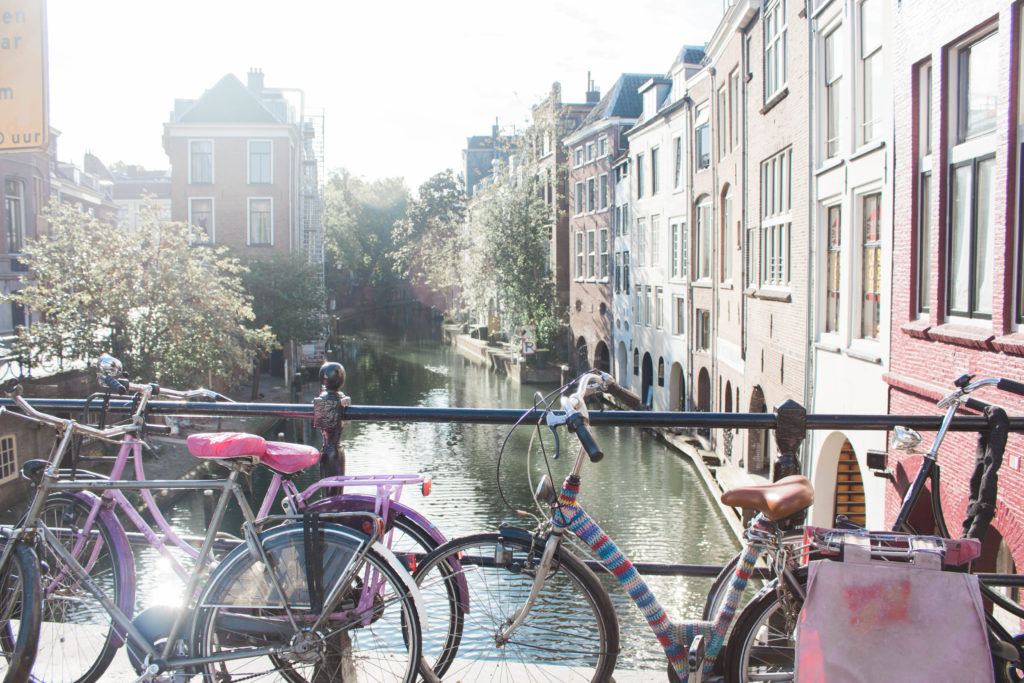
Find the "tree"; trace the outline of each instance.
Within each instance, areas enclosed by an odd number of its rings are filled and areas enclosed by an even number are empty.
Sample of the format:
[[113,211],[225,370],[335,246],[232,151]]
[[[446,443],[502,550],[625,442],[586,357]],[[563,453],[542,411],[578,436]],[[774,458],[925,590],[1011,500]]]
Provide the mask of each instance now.
[[268,327],[252,328],[253,311],[240,279],[245,269],[222,248],[202,243],[206,235],[188,224],[159,221],[156,208],[150,204],[141,211],[137,229],[131,230],[103,222],[75,207],[54,202],[47,211],[51,232],[25,246],[23,259],[33,276],[30,283],[9,298],[42,316],[41,320],[18,330],[19,353],[35,362],[92,361],[104,351],[120,357],[135,377],[184,387],[204,384],[211,375],[230,383],[251,365],[253,356],[273,346],[274,338]]
[[[279,346],[287,346],[290,341],[300,342],[320,338],[324,332],[324,292],[320,285],[318,266],[309,263],[298,254],[279,254],[252,261],[247,272],[243,276],[244,287],[251,297],[254,316],[254,324],[257,328],[266,327],[271,328]],[[257,400],[259,393],[259,366],[262,360],[261,356],[254,361],[252,389],[252,399]]]
[[324,193],[324,212],[325,244],[337,267],[348,270],[354,282],[364,286],[379,286],[395,278],[395,270],[392,257],[392,230],[396,221],[405,217],[410,195],[401,178],[389,178],[367,181],[343,169],[330,174]]
[[461,260],[467,245],[464,227],[466,210],[465,195],[462,185],[450,168],[432,176],[418,188],[417,195],[409,204],[406,216],[395,223],[392,233],[394,247],[391,255],[398,275],[415,285],[423,285],[444,296],[447,310],[454,309],[456,295],[462,284]]

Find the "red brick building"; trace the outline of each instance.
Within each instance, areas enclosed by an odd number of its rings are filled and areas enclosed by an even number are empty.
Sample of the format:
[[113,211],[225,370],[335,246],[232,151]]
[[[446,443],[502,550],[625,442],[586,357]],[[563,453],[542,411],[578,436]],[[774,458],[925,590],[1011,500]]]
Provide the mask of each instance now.
[[[1024,120],[1019,98],[1021,93],[1021,3],[1008,0],[897,2],[893,8],[893,70],[895,150],[891,361],[886,379],[890,387],[890,413],[936,413],[935,402],[961,373],[1024,379],[1024,299],[1021,295],[1020,127]],[[1024,473],[1020,472],[1024,441],[1019,435],[1011,435],[999,481],[1000,495],[993,531],[987,540],[980,569],[1014,570],[1024,565]],[[952,531],[964,516],[974,452],[974,436],[952,433],[941,452],[943,510]],[[913,476],[921,459],[889,451],[889,461],[901,481]],[[1024,400],[995,390],[981,397],[1020,413],[1024,410]],[[898,491],[890,487],[885,515],[890,522],[899,504]]]

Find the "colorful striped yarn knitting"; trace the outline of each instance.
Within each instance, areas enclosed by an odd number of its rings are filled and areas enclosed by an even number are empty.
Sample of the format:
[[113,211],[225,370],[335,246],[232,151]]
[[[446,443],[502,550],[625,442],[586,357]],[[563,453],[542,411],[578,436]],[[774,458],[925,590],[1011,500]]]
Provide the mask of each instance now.
[[[703,635],[707,642],[703,669],[705,673],[709,673],[723,645],[727,631],[760,552],[760,545],[752,540],[748,542],[731,580],[726,597],[712,621],[687,621],[671,623],[666,613],[632,563],[591,517],[577,503],[580,483],[567,478],[563,484],[558,500],[558,507],[553,516],[553,522],[557,527],[570,530],[589,546],[605,568],[613,574],[644,616],[664,650],[679,679],[685,683],[688,677],[687,653],[690,643],[699,635]],[[755,524],[763,521],[758,517]]]

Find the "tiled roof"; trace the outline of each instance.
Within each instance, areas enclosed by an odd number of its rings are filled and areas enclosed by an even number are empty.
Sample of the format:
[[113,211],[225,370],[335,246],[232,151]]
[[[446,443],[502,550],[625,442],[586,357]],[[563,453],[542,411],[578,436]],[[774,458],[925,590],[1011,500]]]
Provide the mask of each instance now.
[[705,57],[705,47],[702,45],[698,46],[694,45],[684,45],[673,62],[672,66],[674,67],[679,64],[685,64],[700,65]]
[[583,122],[583,126],[604,118],[616,117],[629,118],[638,118],[642,112],[642,98],[637,90],[643,83],[652,78],[660,78],[660,75],[627,73],[621,75],[609,91],[593,109]]
[[174,122],[191,123],[281,123],[285,122],[275,116],[234,74],[227,74],[188,108],[174,118]]

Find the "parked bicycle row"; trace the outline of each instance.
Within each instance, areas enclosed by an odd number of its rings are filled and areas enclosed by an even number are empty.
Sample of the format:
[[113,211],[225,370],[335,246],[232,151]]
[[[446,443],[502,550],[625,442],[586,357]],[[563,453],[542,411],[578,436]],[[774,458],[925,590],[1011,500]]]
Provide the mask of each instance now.
[[[961,378],[939,405],[947,412],[890,531],[866,531],[839,518],[835,529],[801,527],[802,512],[814,502],[810,482],[801,475],[723,493],[723,503],[752,512],[742,549],[715,579],[700,620],[672,620],[673,605],[661,605],[631,561],[582,506],[582,469],[605,455],[590,429],[590,403],[605,394],[633,407],[641,401],[604,372],[589,372],[547,396],[538,396],[514,427],[535,430],[528,452],[497,457],[541,457],[543,474],[533,496],[536,512],[515,511],[536,521],[527,528],[508,526],[450,540],[401,496],[411,486],[429,495],[431,482],[424,474],[331,475],[301,490],[293,477],[325,459],[336,459],[339,430],[324,423],[324,451],[237,432],[193,433],[186,439],[190,454],[224,467],[224,479],[198,481],[148,480],[143,455],[147,439],[168,429],[154,422],[148,406],[155,399],[229,401],[208,389],[185,391],[125,380],[120,362],[105,354],[99,361],[98,423],[59,417],[36,409],[9,384],[16,409],[5,413],[55,430],[52,453],[22,466],[34,492],[21,522],[0,529],[0,669],[5,681],[99,681],[123,646],[139,681],[218,680],[355,681],[612,680],[619,652],[619,623],[608,592],[570,538],[576,537],[633,600],[664,650],[669,680],[793,680],[799,672],[835,664],[851,646],[835,636],[812,643],[807,633],[821,634],[820,614],[830,612],[823,584],[836,587],[851,576],[844,564],[933,571],[913,581],[923,587],[936,577],[957,582],[942,595],[914,592],[923,607],[944,604],[961,628],[942,627],[958,636],[946,657],[935,657],[917,680],[942,680],[925,674],[949,659],[971,676],[945,680],[1018,681],[1022,667],[1021,639],[983,609],[981,598],[1022,619],[1024,610],[969,572],[994,511],[996,477],[1008,428],[1006,413],[969,395],[988,385],[1024,395],[1024,385],[1010,380]],[[951,539],[938,503],[940,446],[955,414],[963,406],[986,413],[991,427],[982,435],[989,457],[980,458],[963,539]],[[136,610],[136,570],[127,527],[165,558],[185,587],[181,606]],[[177,535],[152,497],[156,489],[208,489],[217,495],[205,536],[197,540]],[[327,363],[320,373],[326,391],[340,399],[319,409],[344,411],[344,369]],[[83,441],[116,445],[108,475],[89,470]],[[271,471],[270,487],[255,510],[240,481],[261,466]],[[931,489],[934,527],[915,531],[908,521],[920,497]],[[560,458],[566,430],[574,437],[570,474],[557,486],[549,460]],[[113,395],[132,399],[131,418],[108,427],[108,406]],[[243,517],[240,536],[225,532],[224,515],[235,504]],[[920,435],[898,427],[893,446],[916,449]],[[875,637],[885,632],[886,614],[864,614]],[[138,512],[125,492],[137,491],[151,522]],[[751,598],[749,585],[757,567],[765,580]],[[906,633],[907,642],[927,636],[936,644],[935,634]],[[952,608],[957,591],[967,602]],[[837,570],[838,578],[815,580]]]

